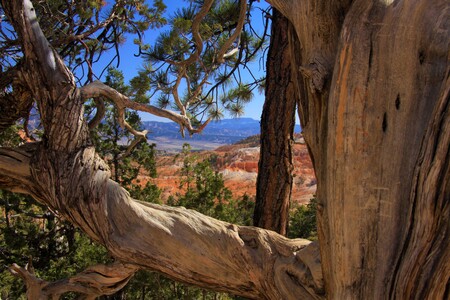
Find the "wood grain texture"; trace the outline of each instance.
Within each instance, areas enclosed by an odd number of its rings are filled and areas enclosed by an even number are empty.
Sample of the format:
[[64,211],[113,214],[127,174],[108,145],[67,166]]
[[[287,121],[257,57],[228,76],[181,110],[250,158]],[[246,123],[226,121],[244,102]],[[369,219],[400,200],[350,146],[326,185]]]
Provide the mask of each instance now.
[[293,37],[294,66],[298,68],[297,81],[301,96],[299,109],[305,137],[312,155],[318,179],[318,213],[322,260],[327,296],[331,299],[439,299],[448,297],[449,245],[443,241],[449,237],[449,171],[448,112],[449,6],[445,1],[358,1],[269,1],[277,8],[283,11],[295,26],[298,38]]

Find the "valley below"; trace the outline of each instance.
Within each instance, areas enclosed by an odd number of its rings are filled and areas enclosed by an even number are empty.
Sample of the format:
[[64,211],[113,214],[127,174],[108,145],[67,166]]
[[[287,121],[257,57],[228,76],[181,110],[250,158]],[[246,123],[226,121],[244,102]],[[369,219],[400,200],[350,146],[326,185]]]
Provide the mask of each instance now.
[[[254,200],[256,193],[256,182],[258,170],[258,163],[260,150],[259,145],[259,136],[257,135],[231,145],[223,145],[211,150],[210,144],[206,144],[206,148],[200,141],[194,144],[198,147],[191,147],[195,149],[203,147],[203,150],[194,150],[189,155],[193,156],[197,162],[208,158],[214,170],[222,174],[225,185],[233,194],[234,198],[242,197],[245,194]],[[164,203],[171,195],[175,195],[184,191],[180,187],[180,183],[182,179],[181,171],[183,166],[184,156],[179,153],[173,151],[175,143],[172,141],[169,148],[164,149],[165,144],[157,144],[158,153],[157,158],[157,178],[151,178],[142,173],[139,178],[140,184],[146,184],[146,182],[150,182],[158,186],[162,191],[161,199]],[[316,181],[312,165],[306,145],[303,142],[301,135],[296,134],[296,142],[293,146],[294,180],[292,192],[292,201],[299,204],[306,204],[314,196],[316,189]],[[181,145],[177,148],[181,150]]]

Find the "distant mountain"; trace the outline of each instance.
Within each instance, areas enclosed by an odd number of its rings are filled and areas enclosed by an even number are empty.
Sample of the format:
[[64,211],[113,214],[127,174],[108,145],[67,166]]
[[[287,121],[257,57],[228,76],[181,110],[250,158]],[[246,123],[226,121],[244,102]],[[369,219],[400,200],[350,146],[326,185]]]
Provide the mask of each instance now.
[[[156,143],[159,149],[171,150],[175,150],[179,149],[183,143],[189,143],[195,149],[214,149],[222,145],[232,144],[243,139],[260,133],[260,122],[250,118],[237,118],[235,119],[226,119],[211,122],[200,134],[195,134],[191,137],[182,138],[179,125],[173,122],[144,121],[143,125],[149,132],[148,137],[150,142]],[[300,132],[300,126],[296,125],[295,132]]]

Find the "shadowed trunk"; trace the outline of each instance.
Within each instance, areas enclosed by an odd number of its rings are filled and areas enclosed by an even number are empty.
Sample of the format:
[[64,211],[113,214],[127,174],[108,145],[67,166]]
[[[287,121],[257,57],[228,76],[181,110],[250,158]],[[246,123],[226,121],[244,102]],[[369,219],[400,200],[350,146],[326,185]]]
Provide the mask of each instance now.
[[292,154],[293,133],[295,124],[295,117],[296,95],[291,74],[291,53],[288,38],[288,34],[292,29],[287,19],[275,9],[273,10],[271,40],[267,60],[266,88],[265,101],[261,118],[261,143],[258,175],[257,179],[256,198],[254,217],[254,225],[260,227],[273,230],[286,236],[289,218],[289,210],[293,179],[292,173],[293,169]]

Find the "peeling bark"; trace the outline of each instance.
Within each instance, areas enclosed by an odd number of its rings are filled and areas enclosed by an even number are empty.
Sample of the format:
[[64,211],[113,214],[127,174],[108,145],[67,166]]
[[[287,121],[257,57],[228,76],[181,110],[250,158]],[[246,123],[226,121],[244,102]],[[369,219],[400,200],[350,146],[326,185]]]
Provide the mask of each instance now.
[[[354,3],[344,22],[329,102],[327,169],[324,188],[327,199],[322,217],[323,239],[331,242],[324,244],[322,253],[328,253],[324,267],[330,267],[335,271],[328,274],[327,283],[338,299],[350,295],[360,297],[372,293],[374,298],[386,298],[394,295],[399,298],[431,299],[433,294],[443,295],[445,288],[445,275],[431,285],[417,285],[421,276],[431,281],[430,274],[423,273],[430,262],[436,262],[449,255],[449,248],[439,241],[449,236],[449,193],[439,183],[449,181],[448,164],[449,139],[441,139],[436,146],[443,147],[445,154],[440,157],[423,158],[423,154],[435,137],[429,133],[435,121],[450,123],[444,112],[449,100],[444,91],[448,88],[448,31],[443,31],[446,1],[435,1],[431,8],[426,1],[413,4],[402,0],[390,5],[360,1]],[[433,182],[438,192],[421,194],[417,187],[429,182]],[[418,174],[428,173],[426,165],[435,163],[440,171],[418,179]],[[449,275],[449,263],[444,261],[433,271]],[[414,266],[415,272],[407,272],[400,265]],[[420,63],[420,52],[425,53],[426,62]],[[419,235],[421,242],[411,242],[411,237]],[[436,203],[436,209],[428,210],[430,203]],[[345,219],[340,215],[342,211],[349,212]],[[335,253],[342,253],[338,261]],[[437,227],[443,221],[446,225]]]
[[[33,102],[31,95],[27,90],[22,88],[22,84],[17,79],[17,73],[21,66],[20,62],[18,65],[4,72],[0,72],[0,111],[2,115],[0,119],[0,133],[2,132],[12,125],[20,118],[27,118]],[[13,91],[12,93],[7,91],[8,87],[12,87]]]

